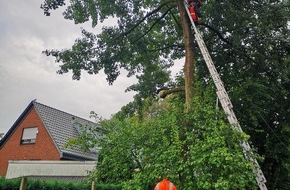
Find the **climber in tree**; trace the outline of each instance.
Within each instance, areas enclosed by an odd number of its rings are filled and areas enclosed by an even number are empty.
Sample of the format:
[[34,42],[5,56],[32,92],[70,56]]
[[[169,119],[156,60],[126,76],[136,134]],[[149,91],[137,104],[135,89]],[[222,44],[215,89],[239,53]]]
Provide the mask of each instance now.
[[196,9],[195,5],[196,5],[194,0],[189,0],[188,3],[188,8],[193,21],[197,23],[199,23],[200,20],[198,16],[197,11],[198,10],[200,10],[198,9],[200,8]]

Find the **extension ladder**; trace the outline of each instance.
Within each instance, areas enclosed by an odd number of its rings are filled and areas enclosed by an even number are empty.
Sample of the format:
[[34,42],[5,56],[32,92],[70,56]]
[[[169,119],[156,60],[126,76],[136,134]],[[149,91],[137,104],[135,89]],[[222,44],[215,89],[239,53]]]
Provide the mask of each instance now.
[[[184,0],[184,5],[192,25],[195,33],[195,37],[202,54],[210,73],[216,87],[216,92],[221,105],[224,111],[227,115],[227,118],[229,122],[232,126],[234,130],[239,130],[237,131],[243,132],[241,127],[237,119],[233,110],[233,106],[223,84],[223,83],[214,65],[210,55],[203,39],[199,31],[196,27],[194,22],[191,17],[186,0]],[[250,146],[247,141],[242,141],[241,144],[245,157],[252,161],[255,167],[254,172],[256,176],[256,180],[260,189],[263,190],[267,190],[266,184],[266,178],[265,178],[261,169],[257,161],[252,154]]]

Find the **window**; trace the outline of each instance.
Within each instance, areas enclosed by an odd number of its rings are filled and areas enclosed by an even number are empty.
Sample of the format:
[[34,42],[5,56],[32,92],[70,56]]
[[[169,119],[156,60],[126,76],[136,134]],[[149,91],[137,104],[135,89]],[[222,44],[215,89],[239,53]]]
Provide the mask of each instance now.
[[24,128],[23,131],[22,135],[21,144],[32,144],[36,142],[36,137],[38,132],[38,128],[36,127],[32,127],[30,128]]

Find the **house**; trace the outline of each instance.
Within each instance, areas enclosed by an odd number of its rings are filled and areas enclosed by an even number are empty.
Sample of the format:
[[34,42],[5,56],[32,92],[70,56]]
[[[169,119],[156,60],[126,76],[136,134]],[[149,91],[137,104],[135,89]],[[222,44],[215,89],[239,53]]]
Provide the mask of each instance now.
[[5,135],[0,141],[0,176],[5,176],[7,171],[9,160],[27,160],[40,161],[44,160],[59,161],[63,160],[70,161],[93,161],[97,159],[97,151],[90,151],[84,152],[78,147],[68,148],[65,146],[68,139],[78,137],[79,135],[79,124],[98,128],[96,123],[84,119],[59,110],[53,108],[34,101],[32,101],[23,112]]

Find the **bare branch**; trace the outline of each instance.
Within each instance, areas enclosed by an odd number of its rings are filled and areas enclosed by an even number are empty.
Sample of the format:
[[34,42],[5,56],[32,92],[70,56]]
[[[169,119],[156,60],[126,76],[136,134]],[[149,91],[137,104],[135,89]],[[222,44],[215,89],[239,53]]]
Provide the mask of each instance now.
[[136,28],[144,21],[149,17],[155,13],[157,13],[161,8],[171,2],[168,2],[170,1],[166,2],[162,4],[152,11],[148,13],[141,19],[131,28],[127,31],[120,35],[118,38],[121,38],[129,34],[130,33]]
[[162,16],[158,18],[151,26],[147,31],[138,38],[131,43],[134,43],[149,33],[157,23],[165,17],[172,8],[174,8],[174,6],[171,7],[165,12],[161,15]]

